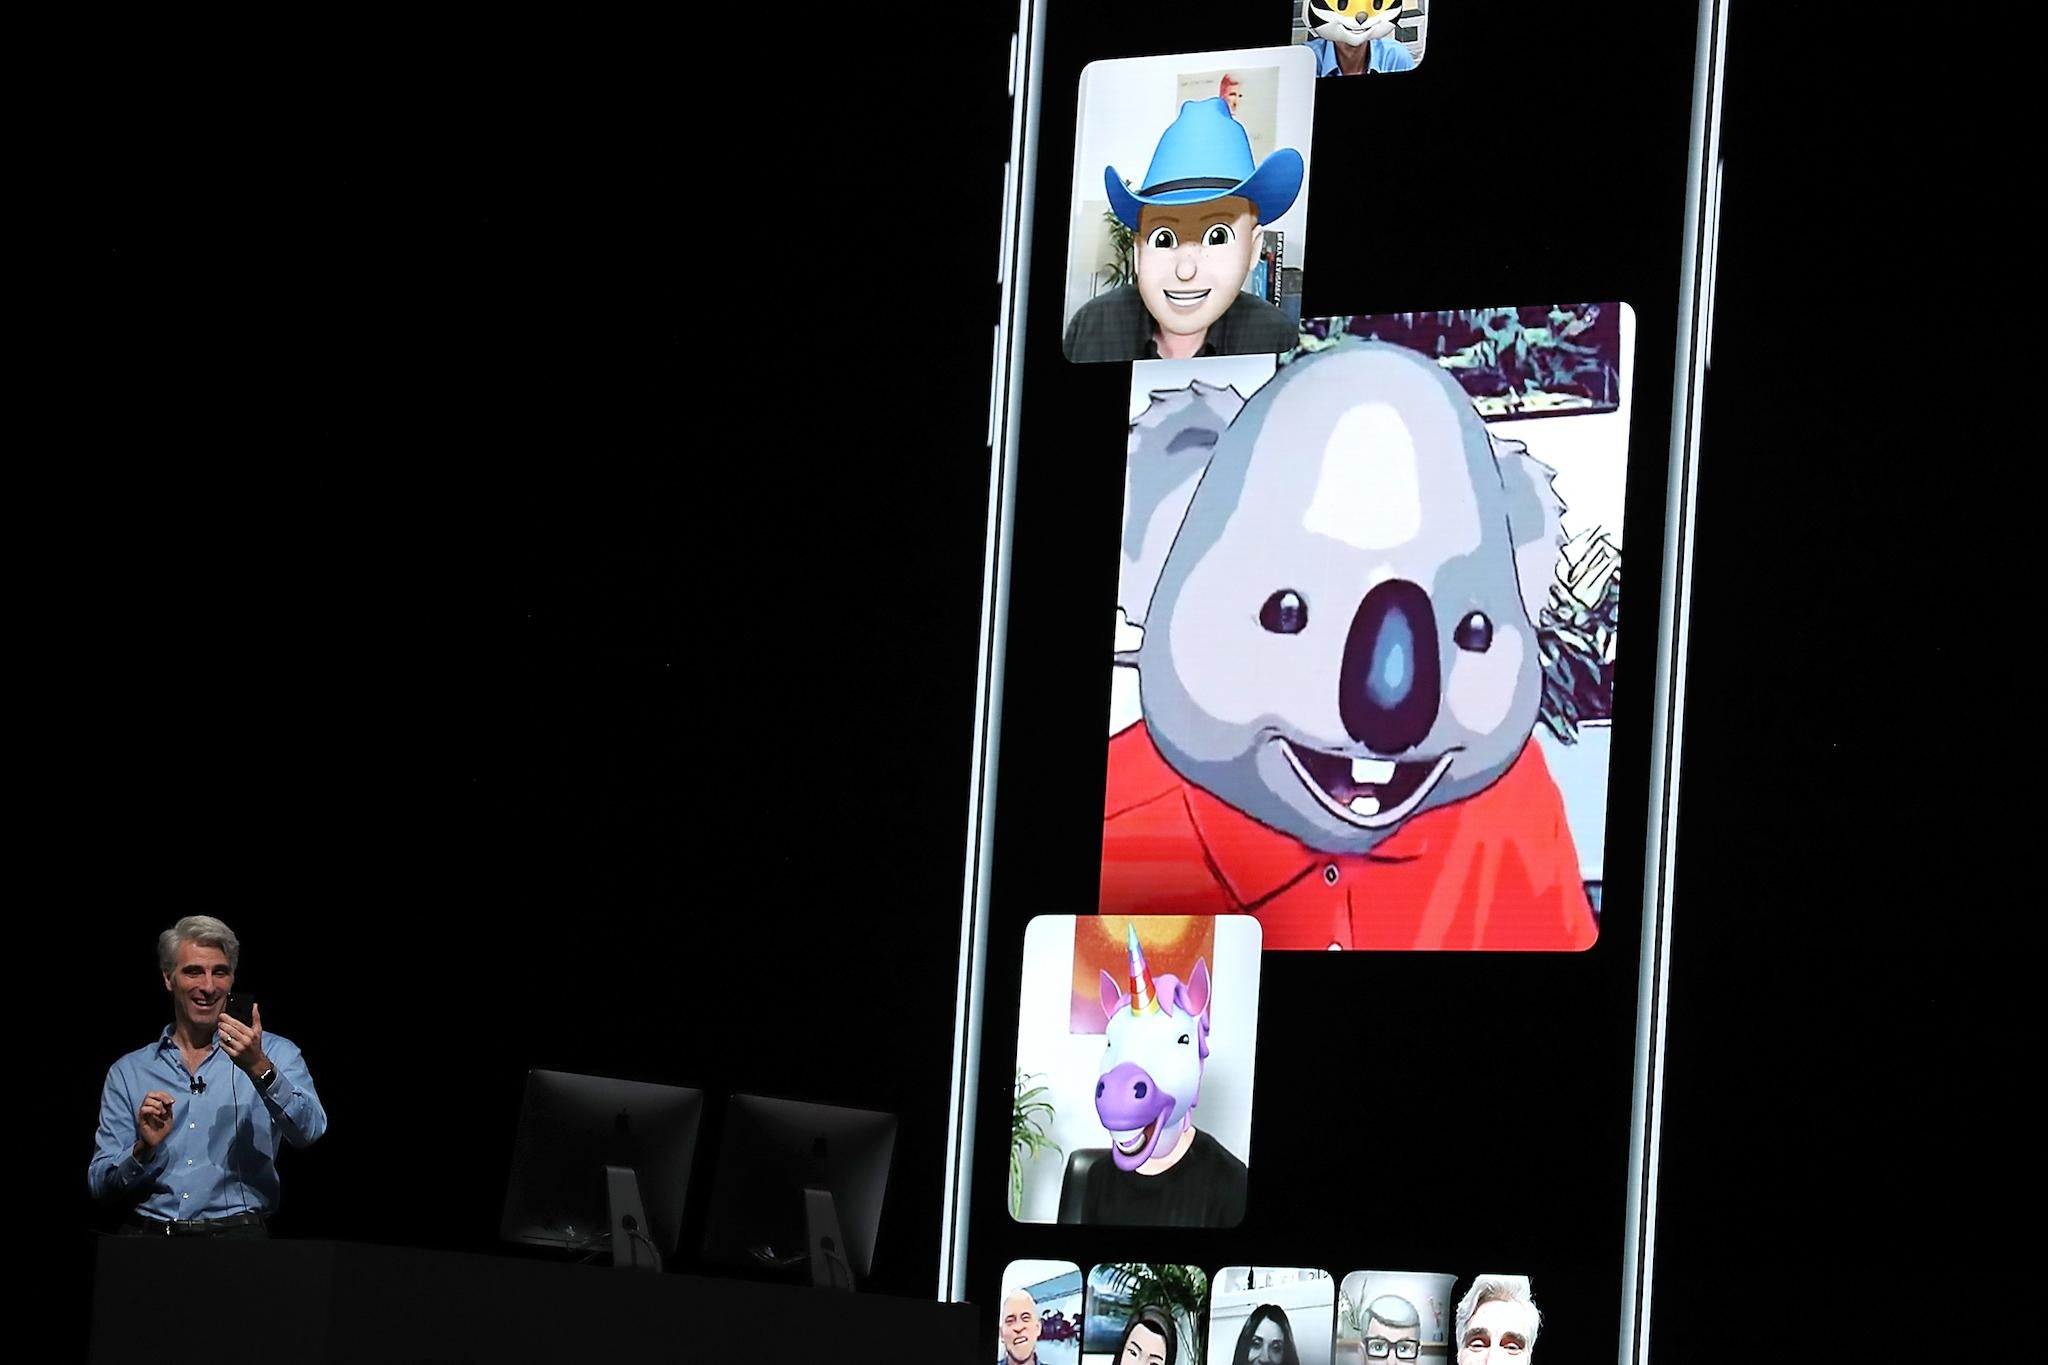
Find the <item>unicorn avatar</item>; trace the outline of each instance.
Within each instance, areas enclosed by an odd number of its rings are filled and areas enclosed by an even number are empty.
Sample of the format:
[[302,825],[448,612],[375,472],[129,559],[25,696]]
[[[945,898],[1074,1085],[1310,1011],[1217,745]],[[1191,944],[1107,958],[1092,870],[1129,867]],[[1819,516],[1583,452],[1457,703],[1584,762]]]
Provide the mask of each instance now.
[[1155,983],[1146,964],[1134,925],[1127,926],[1129,993],[1106,971],[1099,973],[1102,1005],[1108,1018],[1106,1047],[1096,1091],[1097,1114],[1113,1139],[1113,1158],[1119,1169],[1134,1171],[1192,1139],[1192,1111],[1199,1099],[1202,1070],[1208,1056],[1210,982],[1206,960],[1198,959],[1188,983],[1163,972]]
[[1193,1119],[1209,1054],[1211,982],[1206,960],[1198,959],[1187,982],[1167,973],[1150,972],[1134,924],[1127,926],[1128,988],[1105,971],[1099,973],[1107,1039],[1095,1091],[1097,1113],[1111,1140],[1110,1163],[1096,1162],[1085,1170],[1078,1222],[1157,1226],[1233,1226],[1243,1218],[1246,1166],[1212,1137],[1195,1129]]

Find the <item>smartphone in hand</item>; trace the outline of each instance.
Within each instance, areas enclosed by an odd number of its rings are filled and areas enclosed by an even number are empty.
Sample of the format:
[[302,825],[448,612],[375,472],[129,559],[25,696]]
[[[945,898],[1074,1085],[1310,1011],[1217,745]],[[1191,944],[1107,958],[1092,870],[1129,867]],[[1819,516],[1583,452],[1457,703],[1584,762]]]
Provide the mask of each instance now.
[[230,993],[225,1003],[223,1012],[228,1016],[244,1024],[253,1026],[252,1010],[255,1002],[252,995],[240,993]]

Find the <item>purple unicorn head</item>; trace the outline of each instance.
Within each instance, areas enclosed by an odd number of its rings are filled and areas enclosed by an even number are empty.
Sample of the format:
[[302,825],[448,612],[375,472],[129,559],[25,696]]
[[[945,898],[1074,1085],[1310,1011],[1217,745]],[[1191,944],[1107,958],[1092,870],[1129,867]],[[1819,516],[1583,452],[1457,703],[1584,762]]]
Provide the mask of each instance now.
[[1200,1083],[1208,1052],[1211,988],[1207,962],[1199,959],[1186,983],[1165,972],[1154,977],[1147,968],[1133,924],[1128,930],[1130,981],[1128,990],[1106,971],[1100,973],[1101,1000],[1107,1019],[1107,1044],[1096,1090],[1098,1116],[1113,1140],[1112,1157],[1119,1168],[1133,1172],[1158,1155],[1171,1152],[1192,1123],[1191,1112],[1199,1100]]

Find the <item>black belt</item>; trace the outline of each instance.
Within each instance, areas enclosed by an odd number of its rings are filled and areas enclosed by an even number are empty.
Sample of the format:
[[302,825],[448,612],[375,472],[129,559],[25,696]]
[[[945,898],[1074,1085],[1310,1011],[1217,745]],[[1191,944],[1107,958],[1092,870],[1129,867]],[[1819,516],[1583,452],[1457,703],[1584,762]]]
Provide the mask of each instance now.
[[139,1231],[153,1235],[208,1235],[239,1227],[265,1224],[265,1217],[262,1213],[250,1212],[215,1219],[163,1220],[138,1217],[129,1225]]

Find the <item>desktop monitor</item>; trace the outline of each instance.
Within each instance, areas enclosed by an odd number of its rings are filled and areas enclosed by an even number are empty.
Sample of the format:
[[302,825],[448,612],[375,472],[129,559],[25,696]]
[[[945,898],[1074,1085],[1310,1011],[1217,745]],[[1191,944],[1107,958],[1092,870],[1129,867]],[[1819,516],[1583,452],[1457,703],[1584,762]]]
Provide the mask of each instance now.
[[724,1122],[717,1175],[704,1246],[706,1261],[789,1272],[808,1264],[811,1282],[821,1287],[850,1290],[870,1269],[898,1120],[890,1114],[739,1094],[734,1096]]
[[703,1106],[702,1091],[665,1085],[536,1069],[528,1073],[501,1226],[504,1241],[590,1253],[609,1251],[615,1267],[658,1269],[677,1246]]

